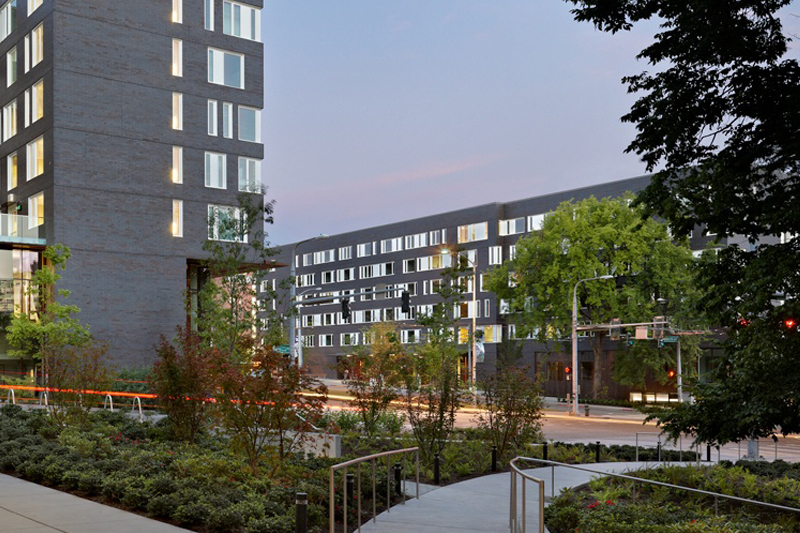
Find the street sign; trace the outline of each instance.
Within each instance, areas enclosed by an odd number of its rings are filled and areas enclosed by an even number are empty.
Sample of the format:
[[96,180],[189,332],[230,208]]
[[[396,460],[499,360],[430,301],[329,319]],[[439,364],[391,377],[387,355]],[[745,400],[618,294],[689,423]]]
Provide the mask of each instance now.
[[273,349],[276,353],[286,355],[290,353],[290,349],[288,345],[277,345],[279,346],[274,346]]
[[679,336],[666,336],[662,339],[662,342],[667,343],[678,342],[679,340]]

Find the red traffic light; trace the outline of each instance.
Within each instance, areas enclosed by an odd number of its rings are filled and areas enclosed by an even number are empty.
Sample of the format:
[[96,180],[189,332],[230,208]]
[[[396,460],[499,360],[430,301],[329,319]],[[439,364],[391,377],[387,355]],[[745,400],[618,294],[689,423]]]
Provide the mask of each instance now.
[[784,320],[784,326],[787,328],[791,328],[789,329],[796,327],[797,323],[795,320],[790,318],[791,319],[788,319]]
[[568,374],[571,372],[571,368],[569,366],[565,366],[564,371],[567,375]]
[[668,377],[671,378],[675,377],[676,373],[674,370],[669,370],[667,373]]

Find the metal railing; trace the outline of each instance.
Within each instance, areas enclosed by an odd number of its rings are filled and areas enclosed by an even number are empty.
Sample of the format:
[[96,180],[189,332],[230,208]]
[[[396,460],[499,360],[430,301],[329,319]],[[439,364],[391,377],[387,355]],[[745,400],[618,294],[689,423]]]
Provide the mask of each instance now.
[[[720,498],[746,504],[750,504],[780,511],[800,513],[800,508],[789,507],[755,500],[676,485],[658,481],[644,479],[622,474],[599,471],[580,466],[534,458],[518,457],[511,461],[512,479],[512,488],[510,498],[510,526],[512,533],[526,533],[524,479],[533,480],[540,484],[539,499],[539,515],[540,533],[544,532],[543,512],[545,496],[544,481],[522,472],[516,464],[517,461],[528,461],[551,466],[551,493],[554,497],[554,470],[556,466],[587,472],[601,476],[609,476],[633,482],[633,501],[636,502],[636,482],[672,489],[676,489],[701,495],[714,497],[715,514],[718,514],[718,502]],[[522,507],[522,515],[521,520],[517,519],[516,514],[517,507],[516,502],[517,497],[516,488],[513,480],[515,476],[515,469],[517,474],[523,476]]]
[[[361,532],[361,463],[370,462],[372,467],[372,502],[373,512],[372,520],[376,523],[377,511],[377,464],[379,459],[386,457],[387,481],[386,509],[389,513],[391,506],[391,485],[390,465],[392,456],[401,455],[404,464],[407,454],[414,453],[415,457],[416,496],[419,500],[419,447],[414,447],[374,454],[335,465],[330,467],[329,491],[329,521],[330,533],[335,533],[335,475],[336,471],[342,470],[343,502],[342,506],[343,514],[343,531],[347,532],[348,516],[348,477],[347,468],[357,465],[357,475],[355,479],[351,478],[352,483],[356,483],[356,487],[350,487],[356,491],[358,532]],[[402,502],[404,505],[406,498],[406,480],[403,476],[402,483]]]
[[[538,533],[544,533],[544,495],[545,487],[544,480],[536,478],[525,473],[516,465],[516,461],[523,458],[517,457],[510,462],[511,482],[510,514],[509,523],[509,527],[512,533],[525,533],[527,526],[527,503],[526,481],[530,481],[538,484],[539,492],[538,527]],[[518,516],[517,495],[518,475],[521,479],[521,516]]]

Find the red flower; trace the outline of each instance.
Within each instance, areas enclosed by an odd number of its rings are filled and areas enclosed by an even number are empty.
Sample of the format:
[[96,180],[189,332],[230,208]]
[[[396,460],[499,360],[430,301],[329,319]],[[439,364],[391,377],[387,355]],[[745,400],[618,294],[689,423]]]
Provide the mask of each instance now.
[[608,505],[615,505],[615,503],[613,501],[607,500],[604,502]]

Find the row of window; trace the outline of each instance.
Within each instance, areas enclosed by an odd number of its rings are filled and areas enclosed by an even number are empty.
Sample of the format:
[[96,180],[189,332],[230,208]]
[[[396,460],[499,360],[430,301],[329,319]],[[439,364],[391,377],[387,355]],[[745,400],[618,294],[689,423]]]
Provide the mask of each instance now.
[[[41,136],[26,145],[25,152],[27,164],[26,167],[26,181],[29,181],[44,173],[44,138]],[[16,151],[6,156],[6,167],[7,185],[9,192],[19,185],[18,173],[19,165],[19,153]]]
[[[406,250],[430,246],[436,246],[446,243],[446,230],[443,229],[380,241],[363,243],[356,245],[356,257],[360,258],[403,250],[404,244]],[[336,261],[336,248],[302,255],[302,266],[310,266],[332,262]],[[352,260],[353,256],[353,246],[345,246],[338,248],[338,261]],[[297,268],[301,265],[301,255],[295,258]]]
[[[257,143],[261,142],[260,109],[238,105],[238,140]],[[183,130],[183,94],[175,92],[172,96],[172,130]],[[233,125],[234,103],[222,102],[222,136],[229,139],[233,138]],[[214,100],[208,100],[208,135],[217,136],[219,132],[219,123],[218,102]]]
[[[0,41],[1,41],[8,37],[16,28],[17,0],[8,0],[0,8]],[[43,4],[43,0],[28,0],[27,5],[27,15],[30,16]]]
[[[320,347],[333,347],[336,336],[332,334],[323,334],[319,335],[302,335],[302,345],[307,348]],[[369,344],[370,340],[366,333],[349,332],[339,334],[339,347],[356,346],[362,343]],[[414,344],[422,342],[426,332],[425,328],[400,329],[400,341],[404,344]],[[491,344],[502,342],[502,326],[496,325],[478,327],[483,333],[483,342]],[[456,333],[459,345],[470,343],[469,328],[460,327]]]
[[[260,8],[241,3],[228,0],[223,0],[222,26],[223,34],[261,42],[261,23]],[[209,31],[215,31],[215,18],[214,0],[204,0],[204,28]],[[172,14],[171,19],[173,23],[183,24],[183,0],[172,0]],[[43,0],[35,0],[40,2]]]
[[[233,242],[247,242],[248,236],[245,231],[246,225],[240,208],[234,206],[208,205],[208,239]],[[174,199],[172,203],[172,217],[171,232],[173,237],[183,237],[183,231],[184,213],[183,200]]]
[[[29,126],[43,117],[44,109],[44,81],[40,80],[24,91],[24,128]],[[14,99],[3,107],[2,114],[2,142],[6,142],[18,133],[18,99]]]

